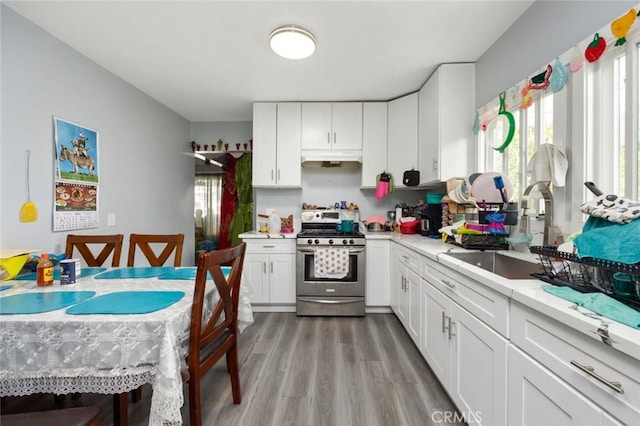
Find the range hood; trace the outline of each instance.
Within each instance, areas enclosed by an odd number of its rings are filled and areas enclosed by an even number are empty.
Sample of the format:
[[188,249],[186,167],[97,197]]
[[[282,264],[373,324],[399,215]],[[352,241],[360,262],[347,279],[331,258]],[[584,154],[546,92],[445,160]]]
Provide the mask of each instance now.
[[361,167],[362,159],[362,150],[302,150],[301,155],[301,163],[303,167]]

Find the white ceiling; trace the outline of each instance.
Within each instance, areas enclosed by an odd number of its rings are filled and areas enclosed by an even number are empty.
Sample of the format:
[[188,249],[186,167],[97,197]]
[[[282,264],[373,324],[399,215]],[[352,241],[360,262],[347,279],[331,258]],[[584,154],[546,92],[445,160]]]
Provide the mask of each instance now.
[[[191,121],[250,121],[252,117],[251,103],[255,101],[308,101],[387,100],[418,90],[438,64],[449,62],[475,62],[513,23],[534,0],[358,1],[209,1],[11,1],[4,3],[14,10],[127,82]],[[308,59],[294,61],[280,58],[268,49],[268,36],[274,28],[287,24],[299,25],[312,32],[318,40],[317,52]]]

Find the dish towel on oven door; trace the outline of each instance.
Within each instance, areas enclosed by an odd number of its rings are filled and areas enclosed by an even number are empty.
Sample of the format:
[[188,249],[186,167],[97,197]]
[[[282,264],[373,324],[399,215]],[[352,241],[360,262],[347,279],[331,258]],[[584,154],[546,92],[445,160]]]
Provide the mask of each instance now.
[[315,275],[318,278],[330,278],[339,279],[343,278],[347,275],[349,267],[349,249],[343,248],[332,248],[328,249],[316,249],[314,253]]

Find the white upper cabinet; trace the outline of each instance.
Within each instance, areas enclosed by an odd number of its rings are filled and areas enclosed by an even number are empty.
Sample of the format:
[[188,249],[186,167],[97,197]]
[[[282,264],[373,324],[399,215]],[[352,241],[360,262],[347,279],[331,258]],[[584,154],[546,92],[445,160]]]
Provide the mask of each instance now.
[[361,188],[375,188],[377,183],[376,180],[377,175],[387,170],[387,102],[365,102],[363,105],[363,145],[362,149]]
[[418,93],[413,93],[388,102],[388,134],[387,157],[387,171],[392,173],[395,187],[403,187],[402,180],[404,171],[414,169],[418,170],[418,163],[417,159],[418,149]]
[[252,183],[254,187],[272,187],[295,188],[301,187],[301,166],[300,162],[301,152],[300,138],[301,108],[301,103],[254,103],[253,110],[253,146]]
[[475,64],[462,63],[464,64],[441,64],[419,92],[419,123],[418,168],[421,173],[421,183],[446,180],[452,177],[467,177],[474,167],[471,160],[474,154],[475,138],[472,129],[475,114]]
[[361,102],[346,102],[342,103],[302,103],[302,150],[324,150],[328,149],[341,150],[362,150],[362,133],[363,107]]

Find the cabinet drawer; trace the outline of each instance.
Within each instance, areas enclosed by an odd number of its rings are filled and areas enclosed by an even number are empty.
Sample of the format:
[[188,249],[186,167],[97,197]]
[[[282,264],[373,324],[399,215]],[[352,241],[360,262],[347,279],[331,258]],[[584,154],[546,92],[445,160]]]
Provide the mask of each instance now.
[[261,239],[257,240],[244,240],[247,244],[246,253],[282,254],[291,254],[295,253],[295,240],[288,241],[280,239],[281,240],[269,239]]
[[398,262],[399,262],[418,274],[420,273],[420,260],[422,256],[418,255],[418,254],[406,249],[400,248],[398,249],[397,258]]
[[512,341],[523,350],[616,418],[626,424],[637,424],[640,417],[640,361],[620,352],[601,342],[584,335],[542,314],[536,312],[518,303],[513,303],[512,308]]
[[423,258],[421,265],[421,276],[456,302],[502,335],[508,338],[509,304],[509,299],[505,296],[490,289],[479,283],[427,258]]

